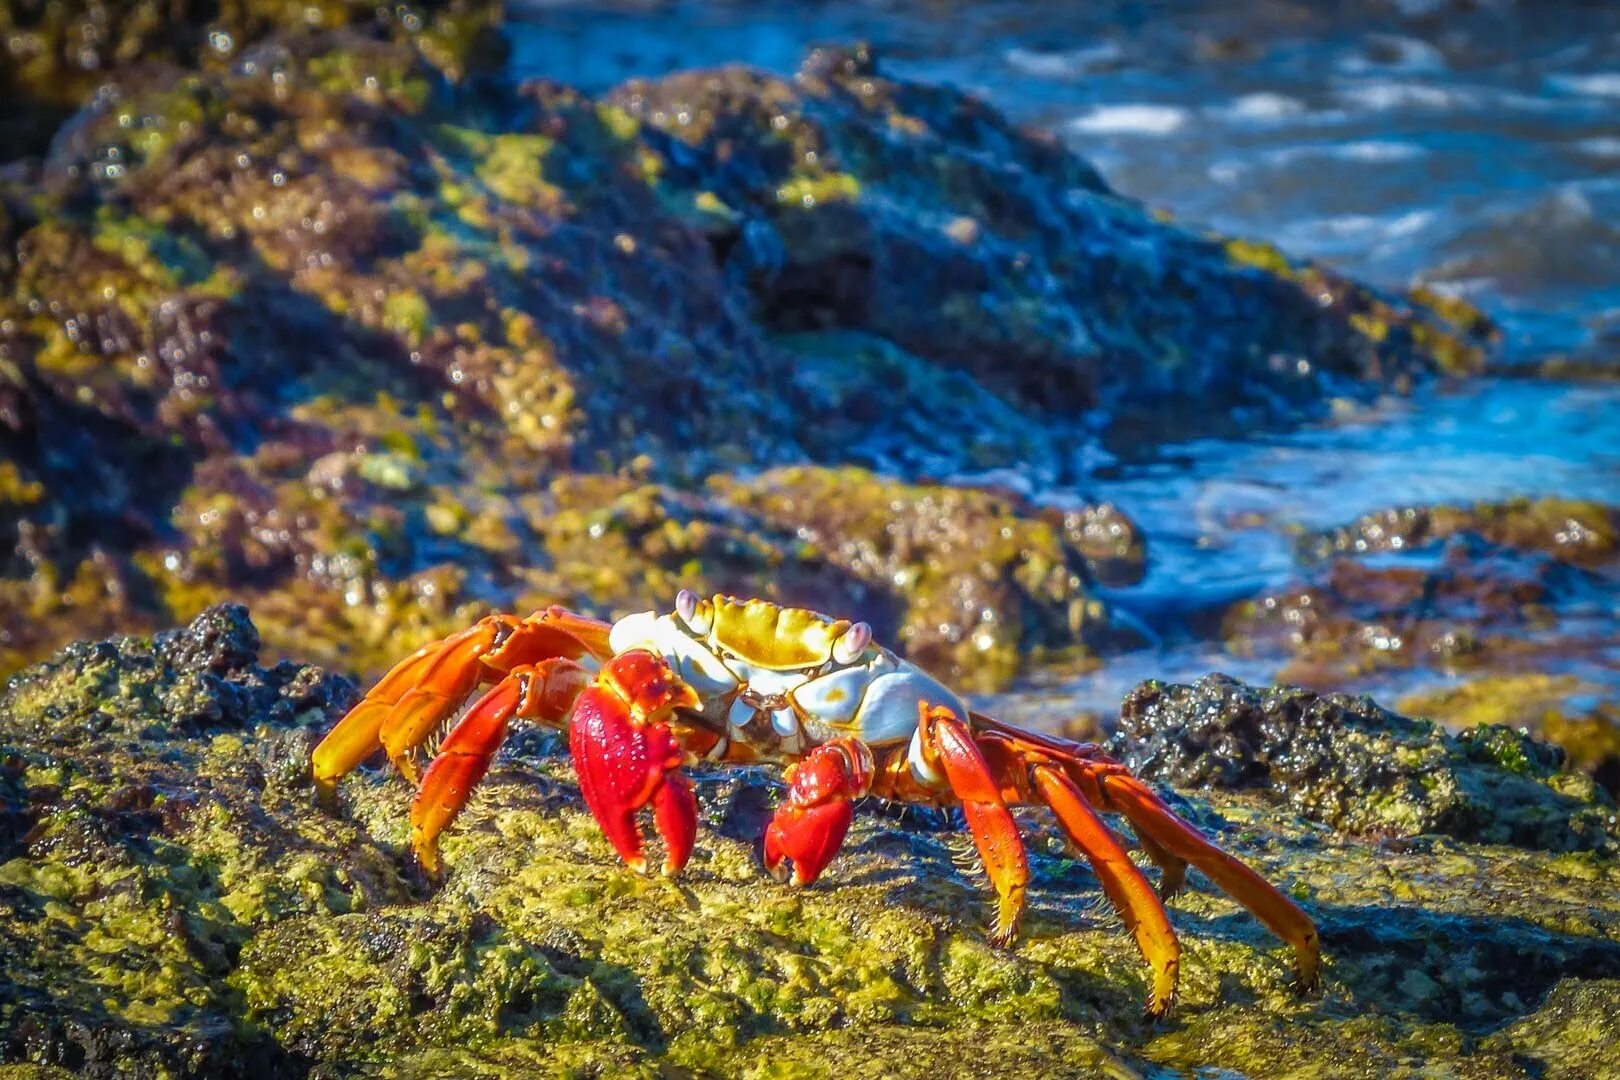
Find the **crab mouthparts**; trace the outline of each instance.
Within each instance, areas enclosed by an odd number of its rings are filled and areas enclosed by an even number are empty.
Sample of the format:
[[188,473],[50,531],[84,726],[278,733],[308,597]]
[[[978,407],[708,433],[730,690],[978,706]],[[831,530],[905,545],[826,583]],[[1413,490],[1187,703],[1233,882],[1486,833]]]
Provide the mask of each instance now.
[[789,708],[791,704],[785,694],[764,694],[746,686],[739,694],[739,700],[746,705],[760,712],[770,713]]

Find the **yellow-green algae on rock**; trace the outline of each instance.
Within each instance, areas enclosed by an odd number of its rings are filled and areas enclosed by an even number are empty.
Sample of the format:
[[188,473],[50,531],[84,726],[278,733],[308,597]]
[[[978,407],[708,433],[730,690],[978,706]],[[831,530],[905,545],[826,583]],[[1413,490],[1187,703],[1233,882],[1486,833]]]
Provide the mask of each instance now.
[[1171,907],[1184,944],[1182,1001],[1168,1022],[1143,1022],[1144,967],[1086,871],[1039,814],[1022,812],[1032,851],[1031,913],[1019,946],[1001,951],[985,944],[986,892],[952,861],[961,839],[943,816],[862,806],[845,853],[814,889],[779,887],[758,869],[755,842],[779,788],[763,769],[698,773],[704,827],[689,873],[674,883],[627,872],[585,812],[555,735],[519,732],[444,843],[450,877],[433,890],[408,864],[405,784],[365,769],[344,783],[339,814],[316,809],[306,769],[308,749],[354,695],[346,682],[293,663],[258,667],[256,633],[240,608],[218,608],[179,633],[74,646],[12,680],[0,707],[0,1058],[87,1075],[662,1076],[1145,1076],[1596,1077],[1615,1032],[1620,956],[1620,866],[1613,855],[1614,807],[1598,793],[1568,794],[1548,777],[1539,799],[1580,802],[1608,823],[1591,851],[1472,843],[1437,834],[1350,835],[1293,815],[1262,790],[1175,799],[1182,812],[1297,898],[1320,924],[1329,964],[1321,998],[1295,998],[1284,951],[1248,916],[1201,880]]

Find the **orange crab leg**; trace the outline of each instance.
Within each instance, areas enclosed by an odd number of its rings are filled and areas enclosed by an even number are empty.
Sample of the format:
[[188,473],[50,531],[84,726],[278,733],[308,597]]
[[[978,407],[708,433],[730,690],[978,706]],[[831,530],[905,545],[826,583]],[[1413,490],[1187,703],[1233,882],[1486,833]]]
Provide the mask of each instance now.
[[655,823],[666,844],[665,875],[674,875],[682,869],[696,839],[697,807],[689,781],[677,772],[686,757],[668,722],[676,708],[696,709],[700,703],[695,692],[675,676],[665,661],[644,650],[631,650],[612,658],[577,698],[569,726],[570,749],[585,803],[614,847],[631,869],[645,873],[646,864],[636,812],[652,802],[655,812]]
[[1160,900],[1149,881],[1135,865],[1112,832],[1085,799],[1074,783],[1057,768],[1044,762],[1030,769],[1036,796],[1053,811],[1066,836],[1087,856],[1107,897],[1135,939],[1154,972],[1154,983],[1146,1011],[1152,1017],[1164,1016],[1174,1002],[1178,977],[1180,945]]
[[840,848],[853,818],[853,800],[867,793],[872,784],[873,765],[870,751],[856,739],[837,739],[818,746],[786,772],[791,788],[787,800],[779,806],[766,832],[764,844],[764,865],[779,880],[786,880],[786,860],[793,860],[792,883],[798,887],[814,883]]
[[437,838],[464,807],[506,736],[510,720],[515,717],[534,719],[551,726],[562,726],[580,693],[589,682],[590,674],[574,661],[559,657],[516,668],[482,696],[452,729],[424,774],[410,809],[413,846],[420,864],[430,875],[440,873]]
[[1099,804],[1123,813],[1138,833],[1173,856],[1195,865],[1294,949],[1296,984],[1302,992],[1316,988],[1320,974],[1320,945],[1317,931],[1310,918],[1268,881],[1238,859],[1214,846],[1198,831],[1175,814],[1154,792],[1119,766],[1081,766],[1095,771],[1090,780],[1103,796]]
[[333,801],[336,782],[381,746],[399,770],[414,783],[417,773],[410,754],[450,715],[479,683],[493,681],[516,667],[557,656],[577,659],[587,654],[603,660],[610,653],[608,638],[611,625],[554,607],[521,620],[511,615],[491,615],[468,629],[428,645],[395,666],[327,735],[311,756],[316,787],[324,801]]
[[1023,911],[1028,870],[1024,846],[1000,787],[966,726],[951,710],[938,706],[920,705],[919,731],[925,761],[941,766],[952,792],[962,805],[969,829],[999,899],[997,916],[989,937],[993,944],[1006,945],[1014,939]]

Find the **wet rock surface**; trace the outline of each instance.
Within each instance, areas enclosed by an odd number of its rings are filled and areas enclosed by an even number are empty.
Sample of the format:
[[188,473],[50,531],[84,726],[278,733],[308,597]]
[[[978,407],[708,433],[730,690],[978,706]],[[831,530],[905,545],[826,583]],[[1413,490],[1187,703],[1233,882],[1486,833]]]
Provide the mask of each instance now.
[[504,56],[505,45],[496,31],[501,6],[479,0],[431,1],[389,6],[343,0],[290,4],[216,4],[177,0],[103,0],[85,5],[56,0],[7,0],[0,8],[0,161],[44,149],[56,129],[122,65],[167,60],[190,66],[224,66],[261,39],[278,31],[343,27],[408,43],[453,78],[493,67]]
[[1530,728],[1565,747],[1576,764],[1616,792],[1620,744],[1612,684],[1617,637],[1612,615],[1620,603],[1620,533],[1616,507],[1602,503],[1548,498],[1462,506],[1400,507],[1368,514],[1344,526],[1298,537],[1302,579],[1268,595],[1238,604],[1227,615],[1222,632],[1232,650],[1248,655],[1278,654],[1284,660],[1280,678],[1324,689],[1406,673],[1420,683],[1400,696],[1401,709],[1456,726],[1491,723]]
[[1391,836],[1439,833],[1462,839],[1556,850],[1615,850],[1616,806],[1590,779],[1566,772],[1564,751],[1505,725],[1484,724],[1452,736],[1434,724],[1397,715],[1370,700],[1284,687],[1256,688],[1213,674],[1190,686],[1145,683],[1125,698],[1111,749],[1138,774],[1185,787],[1265,790],[1303,816],[1346,831]]
[[[1021,945],[1004,952],[984,944],[985,892],[954,865],[955,829],[937,815],[899,816],[862,806],[846,851],[819,887],[796,891],[772,883],[757,866],[757,832],[780,788],[766,769],[698,774],[704,825],[691,869],[678,883],[639,878],[622,868],[586,813],[556,737],[529,731],[515,736],[445,845],[451,876],[432,890],[407,862],[406,784],[364,770],[344,783],[339,814],[315,808],[306,754],[353,693],[350,685],[302,665],[258,666],[251,622],[227,607],[167,636],[77,645],[14,678],[0,700],[0,791],[10,837],[0,863],[0,1059],[92,1075],[601,1075],[846,1074],[857,1062],[900,1076],[930,1076],[970,1058],[984,1075],[1277,1073],[1332,1059],[1350,1076],[1380,1077],[1416,1060],[1469,1077],[1594,1076],[1612,1045],[1620,970],[1620,870],[1611,854],[1513,835],[1501,844],[1345,818],[1337,829],[1297,813],[1324,805],[1248,779],[1265,740],[1216,738],[1177,774],[1222,782],[1177,798],[1188,817],[1293,894],[1319,922],[1329,962],[1323,996],[1297,1000],[1279,944],[1200,878],[1171,908],[1186,950],[1179,1011],[1159,1026],[1140,1020],[1145,970],[1112,917],[1099,912],[1097,883],[1039,814],[1020,812],[1032,852],[1032,909]],[[1448,769],[1501,795],[1527,783],[1553,799],[1552,750],[1516,741],[1533,767],[1440,741]],[[1209,729],[1243,732],[1268,692],[1228,687],[1201,700]],[[1442,784],[1403,821],[1456,822],[1453,794]],[[1319,761],[1377,799],[1351,752]],[[1612,806],[1586,786],[1560,796],[1615,825]],[[1385,736],[1419,746],[1419,723],[1384,714]],[[1372,708],[1338,704],[1361,739]]]
[[[835,558],[800,569],[797,532],[775,533],[746,492],[757,468],[865,469],[904,530],[934,477],[983,477],[965,502],[1000,500],[998,473],[1077,482],[1103,441],[1140,441],[1143,417],[1180,416],[1181,432],[1291,424],[1350,398],[1474,369],[1492,334],[1475,312],[1426,294],[1386,295],[1274,251],[1186,229],[1109,190],[1084,161],[963,94],[896,81],[864,50],[817,53],[792,80],[729,67],[628,85],[595,99],[558,85],[469,78],[428,43],[473,43],[488,14],[457,4],[390,10],[384,26],[341,7],[313,33],[256,23],[205,64],[186,46],[147,48],[143,65],[97,68],[98,91],[40,154],[0,173],[0,550],[0,669],[14,669],[74,637],[152,630],[228,598],[251,601],[268,644],[362,673],[489,610],[564,601],[607,615],[669,602],[671,577],[779,596],[813,580],[821,608],[875,587]],[[1008,505],[1017,551],[989,560],[1026,584],[993,590],[946,567],[989,539],[943,527],[890,548],[895,573],[918,580],[905,603],[876,596],[873,608],[941,670],[1001,683],[1038,652],[1094,648],[1102,606],[1066,564],[1073,546],[1110,579],[1129,580],[1143,568],[1141,535],[1121,513]],[[601,540],[589,574],[555,557]],[[583,537],[558,537],[556,518],[585,523]],[[994,626],[988,650],[969,642]]]

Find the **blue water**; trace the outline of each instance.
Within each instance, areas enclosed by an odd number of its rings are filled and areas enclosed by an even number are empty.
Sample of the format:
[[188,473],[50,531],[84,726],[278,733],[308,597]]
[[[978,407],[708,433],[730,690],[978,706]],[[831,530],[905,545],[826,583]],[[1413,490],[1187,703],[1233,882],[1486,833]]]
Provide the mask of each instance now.
[[[1388,287],[1422,282],[1472,299],[1505,327],[1504,364],[1572,354],[1590,363],[1620,365],[1620,4],[1411,1],[1299,4],[1277,0],[1228,5],[1110,0],[1058,7],[1031,0],[959,3],[764,3],[528,4],[512,11],[515,70],[598,90],[627,78],[737,61],[790,75],[813,44],[871,40],[890,73],[972,89],[1025,123],[1052,131],[1100,168],[1115,189],[1227,233],[1260,237]],[[1388,400],[1289,435],[1165,446],[1148,460],[1114,463],[1080,490],[1039,492],[1050,502],[1110,498],[1143,525],[1150,541],[1147,579],[1109,598],[1158,641],[1079,682],[1045,683],[995,704],[1051,717],[1069,709],[1109,709],[1140,677],[1190,678],[1214,668],[1267,681],[1281,661],[1231,655],[1187,629],[1200,614],[1298,578],[1292,535],[1299,529],[1329,527],[1382,507],[1546,495],[1620,501],[1620,385],[1489,378],[1462,390]],[[1577,674],[1620,698],[1620,624],[1609,608],[1570,614],[1613,647],[1582,659]],[[1450,677],[1425,671],[1370,677],[1355,688],[1394,692]]]

